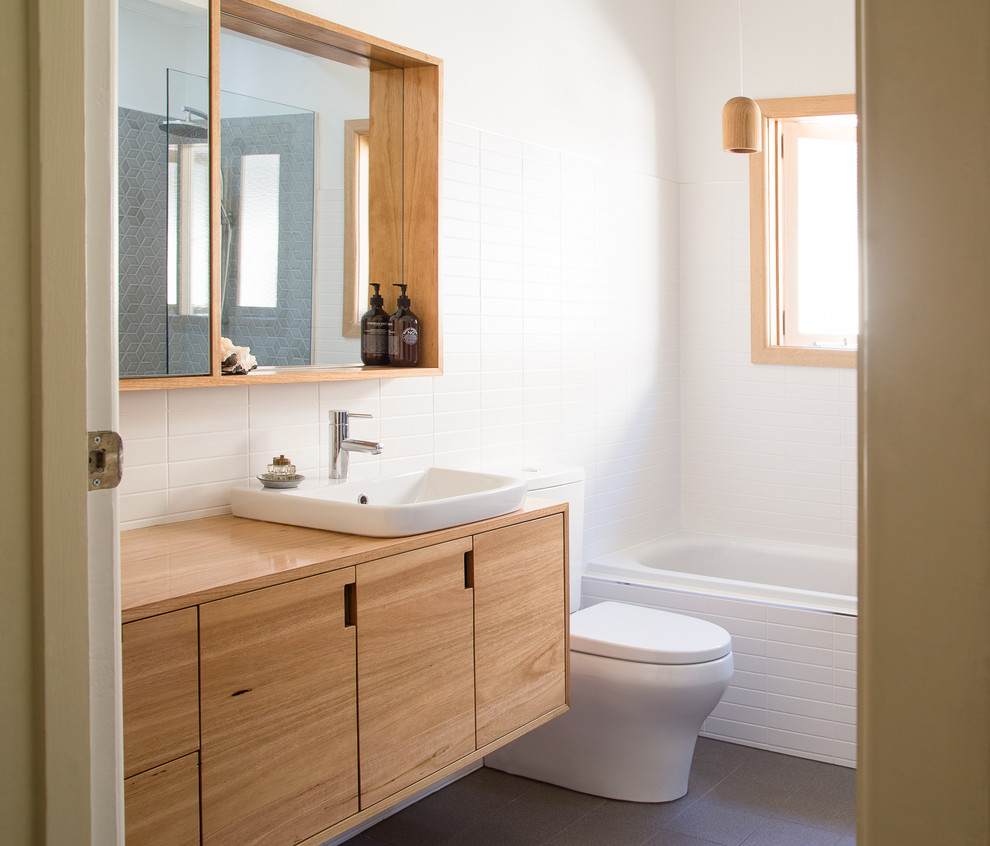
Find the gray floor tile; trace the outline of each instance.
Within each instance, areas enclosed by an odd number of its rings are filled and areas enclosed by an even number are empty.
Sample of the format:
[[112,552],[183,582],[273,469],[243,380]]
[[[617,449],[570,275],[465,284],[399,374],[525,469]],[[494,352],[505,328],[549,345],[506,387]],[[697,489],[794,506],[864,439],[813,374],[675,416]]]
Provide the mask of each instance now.
[[527,789],[510,802],[490,811],[478,822],[505,838],[505,842],[523,842],[527,837],[544,843],[604,803],[604,799],[529,780]]
[[728,777],[742,766],[749,750],[745,747],[704,738],[698,738],[689,776],[689,795],[700,796]]
[[376,844],[389,844],[389,846],[436,846],[456,833],[469,827],[474,822],[466,815],[453,815],[437,813],[435,809],[418,807],[426,800],[422,801],[382,821],[366,831],[363,835]]
[[346,841],[347,846],[380,846],[381,841],[376,840],[366,834],[360,834]]
[[806,783],[783,804],[778,815],[791,820],[818,827],[837,829],[839,834],[850,835],[855,834],[855,771],[834,765],[823,764]]
[[[719,846],[711,841],[700,839],[676,832],[668,830],[661,830],[642,846]],[[618,843],[611,843],[607,846],[618,846]]]
[[739,846],[757,829],[764,819],[759,815],[729,804],[720,802],[709,795],[696,802],[666,825],[667,829],[726,846]]
[[480,824],[457,834],[435,846],[542,846],[544,841],[521,832],[490,827],[486,824]]
[[621,844],[625,846],[639,846],[654,836],[661,827],[686,809],[693,801],[686,798],[674,802],[664,803],[633,803],[607,800],[600,806],[591,811],[547,842],[548,846],[600,846],[604,844]]
[[841,835],[831,830],[819,829],[785,820],[771,819],[762,823],[758,829],[743,842],[743,846],[838,846]]

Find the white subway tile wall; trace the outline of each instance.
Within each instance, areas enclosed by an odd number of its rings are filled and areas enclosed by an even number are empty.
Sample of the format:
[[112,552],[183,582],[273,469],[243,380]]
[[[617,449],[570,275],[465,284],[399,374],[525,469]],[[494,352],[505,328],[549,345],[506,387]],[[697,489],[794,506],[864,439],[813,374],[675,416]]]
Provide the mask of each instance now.
[[344,279],[343,272],[345,210],[344,188],[322,189],[317,190],[316,236],[318,241],[314,271],[316,288],[314,329],[315,363],[325,365],[346,365],[360,362],[358,341],[342,336]]
[[857,532],[856,371],[852,369],[758,365],[750,363],[749,199],[747,183],[708,183],[680,185],[681,243],[681,322],[682,530],[855,549]]
[[[474,469],[490,465],[578,464],[587,471],[586,551],[594,556],[676,530],[680,527],[680,435],[679,194],[677,184],[448,122],[445,127],[441,268],[444,321],[444,376],[365,382],[248,386],[121,393],[120,420],[127,460],[120,500],[122,529],[229,512],[229,488],[261,474],[274,455],[285,453],[307,477],[327,474],[327,412],[334,407],[374,414],[373,420],[354,420],[355,437],[381,439],[386,451],[379,457],[356,455],[350,465],[353,477],[368,478],[436,465]],[[320,324],[333,320],[328,303],[320,303]]]
[[802,757],[853,767],[856,761],[855,731],[856,727],[856,617],[830,613],[795,609],[738,600],[604,582],[597,580],[584,580],[583,605],[610,600],[651,607],[709,620],[725,628],[731,634],[735,670],[732,681],[718,706],[703,724],[702,735]]

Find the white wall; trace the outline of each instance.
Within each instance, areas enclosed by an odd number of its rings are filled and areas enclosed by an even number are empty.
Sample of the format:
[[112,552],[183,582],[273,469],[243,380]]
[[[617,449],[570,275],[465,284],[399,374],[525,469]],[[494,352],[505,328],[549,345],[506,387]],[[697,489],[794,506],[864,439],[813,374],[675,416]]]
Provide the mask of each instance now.
[[621,162],[626,168],[676,180],[677,164],[675,122],[673,0],[538,0],[502,0],[484,3],[459,0],[422,0],[412,5],[402,0],[376,0],[357,4],[349,0],[297,0],[292,5],[311,13],[444,59],[444,112],[448,120],[597,160]]
[[[856,375],[854,370],[750,364],[748,158],[721,152],[721,108],[726,99],[740,93],[738,5],[734,0],[688,0],[677,3],[676,52],[681,226],[682,382],[682,505],[684,529],[851,548],[856,545]],[[855,29],[853,0],[742,0],[742,93],[757,98],[849,93],[855,89]]]
[[[198,10],[191,7],[174,8],[143,0],[120,0],[118,12],[118,52],[117,97],[119,106],[160,114],[168,110],[165,68],[170,68],[201,77],[201,86],[196,86],[196,80],[190,81],[193,91],[177,97],[173,91],[172,103],[175,110],[185,103],[203,111],[208,111],[208,33],[206,9]],[[176,107],[175,100],[188,97]]]

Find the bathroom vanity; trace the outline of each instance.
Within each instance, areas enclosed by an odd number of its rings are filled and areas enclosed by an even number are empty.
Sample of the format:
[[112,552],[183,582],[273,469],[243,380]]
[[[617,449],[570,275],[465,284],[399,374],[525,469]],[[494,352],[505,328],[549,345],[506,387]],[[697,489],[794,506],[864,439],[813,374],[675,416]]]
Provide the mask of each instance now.
[[413,795],[568,709],[567,505],[531,500],[512,514],[426,534],[400,538],[369,538],[223,516],[127,531],[121,537],[125,791],[127,844],[319,844]]

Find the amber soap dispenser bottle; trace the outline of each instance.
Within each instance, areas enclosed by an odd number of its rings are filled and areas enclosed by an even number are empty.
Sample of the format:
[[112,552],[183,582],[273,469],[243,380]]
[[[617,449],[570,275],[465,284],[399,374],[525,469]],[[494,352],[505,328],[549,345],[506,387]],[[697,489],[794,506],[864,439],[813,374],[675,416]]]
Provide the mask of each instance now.
[[410,300],[406,293],[407,285],[394,283],[394,287],[399,287],[401,291],[397,301],[398,307],[389,319],[388,330],[388,353],[389,363],[393,366],[417,366],[419,358],[419,322],[417,317],[410,309]]
[[370,300],[370,308],[361,316],[361,358],[364,365],[385,366],[389,365],[388,347],[389,317],[382,307],[384,301],[379,292],[380,287],[379,283],[369,283],[374,290]]

